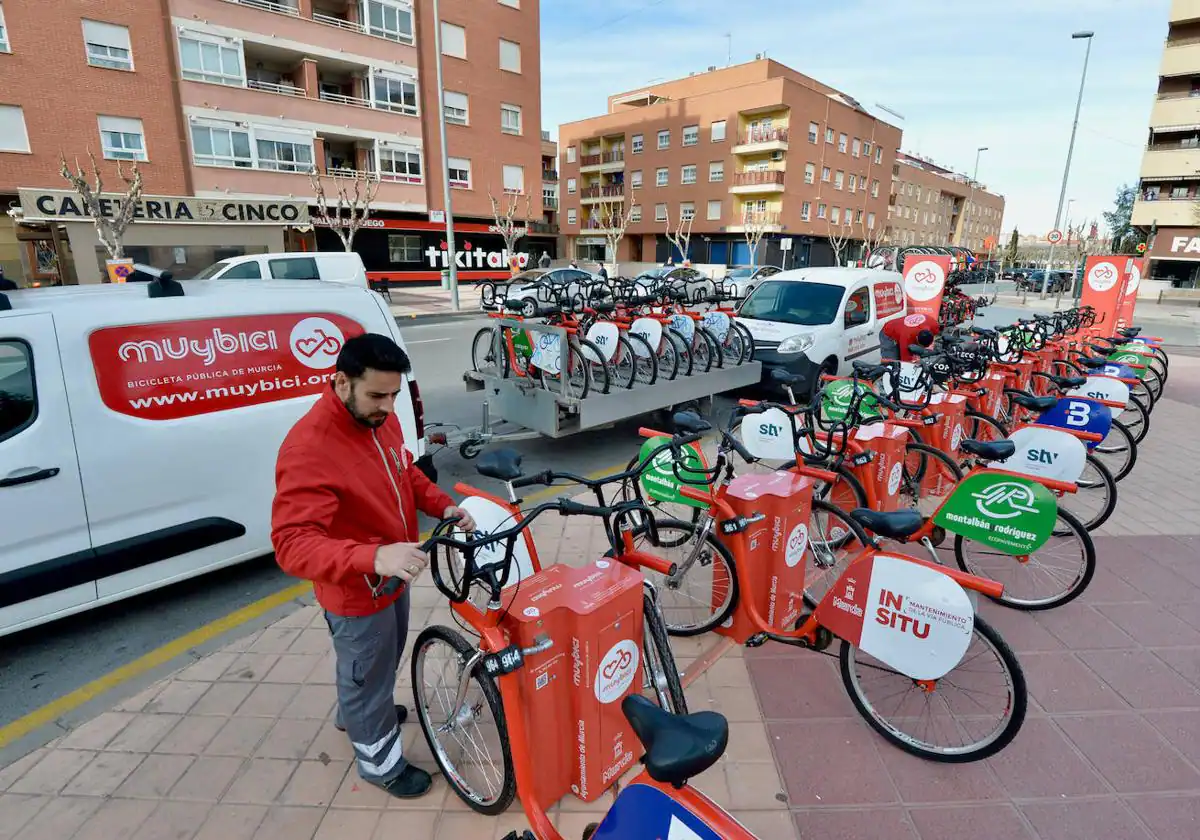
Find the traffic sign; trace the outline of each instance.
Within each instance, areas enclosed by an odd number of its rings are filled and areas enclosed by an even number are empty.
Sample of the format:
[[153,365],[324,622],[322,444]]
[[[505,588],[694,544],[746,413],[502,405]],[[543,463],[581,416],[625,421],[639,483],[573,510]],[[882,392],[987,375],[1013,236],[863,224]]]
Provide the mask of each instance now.
[[1047,236],[1047,241],[1051,244],[1059,244],[1063,239],[1063,234],[1060,230],[1054,229]]

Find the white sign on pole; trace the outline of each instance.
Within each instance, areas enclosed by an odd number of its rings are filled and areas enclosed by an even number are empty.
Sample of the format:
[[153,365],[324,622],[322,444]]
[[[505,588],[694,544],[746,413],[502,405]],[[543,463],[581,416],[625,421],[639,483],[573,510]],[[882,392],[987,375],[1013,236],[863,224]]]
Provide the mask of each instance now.
[[784,251],[792,250],[793,241],[791,237],[785,237],[780,239],[780,249]]
[[440,224],[445,224],[445,210],[430,210],[428,214],[429,220],[431,223]]

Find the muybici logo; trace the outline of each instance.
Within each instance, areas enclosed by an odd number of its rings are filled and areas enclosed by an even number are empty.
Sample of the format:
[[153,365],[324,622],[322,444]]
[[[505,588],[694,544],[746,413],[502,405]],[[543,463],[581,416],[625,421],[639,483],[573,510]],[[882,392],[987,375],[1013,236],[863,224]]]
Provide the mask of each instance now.
[[971,495],[976,501],[976,506],[980,513],[992,519],[1010,519],[1024,514],[1037,513],[1038,509],[1034,504],[1034,494],[1027,485],[1014,482],[999,482]]
[[638,646],[631,640],[626,639],[617,643],[605,654],[598,667],[595,677],[595,695],[601,703],[612,703],[621,698],[637,676],[640,657]]
[[1092,267],[1087,276],[1087,282],[1096,292],[1105,292],[1115,286],[1119,279],[1120,273],[1111,263],[1101,262]]
[[914,266],[907,274],[904,281],[904,290],[908,297],[917,301],[929,301],[936,297],[941,291],[945,282],[945,272],[939,263],[928,261],[922,261]]

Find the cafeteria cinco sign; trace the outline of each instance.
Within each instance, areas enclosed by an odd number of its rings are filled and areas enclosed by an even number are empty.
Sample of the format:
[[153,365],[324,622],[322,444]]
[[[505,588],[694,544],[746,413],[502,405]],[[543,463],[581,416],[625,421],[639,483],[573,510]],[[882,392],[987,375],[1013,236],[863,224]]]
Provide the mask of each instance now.
[[[304,202],[209,199],[187,197],[143,196],[135,206],[134,220],[156,223],[209,224],[292,225],[304,226],[310,224],[308,208]],[[73,191],[19,189],[18,193],[25,220],[34,221],[83,221],[91,219],[85,205]],[[118,213],[123,197],[118,194],[103,194],[99,199],[101,215],[109,219]]]

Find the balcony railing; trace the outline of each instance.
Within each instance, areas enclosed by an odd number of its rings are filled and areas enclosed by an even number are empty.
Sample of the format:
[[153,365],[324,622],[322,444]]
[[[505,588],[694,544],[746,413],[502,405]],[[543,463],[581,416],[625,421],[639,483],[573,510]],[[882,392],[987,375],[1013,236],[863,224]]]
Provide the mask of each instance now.
[[533,233],[552,234],[558,234],[559,228],[557,224],[545,222],[532,221],[527,224],[529,231]]
[[1200,201],[1200,191],[1195,195],[1175,196],[1167,194],[1157,194],[1147,193],[1140,196],[1140,200],[1148,202],[1159,201],[1188,201],[1193,202]]
[[784,172],[780,170],[770,170],[766,171],[752,171],[735,173],[733,182],[733,186],[776,185],[782,185],[784,181]]
[[360,33],[365,33],[365,28],[361,23],[314,11],[311,18],[316,22]]
[[295,85],[287,83],[279,83],[264,81],[253,79],[248,79],[246,83],[247,87],[253,89],[273,93],[291,96],[305,97],[306,93],[304,89]]
[[768,226],[780,224],[781,214],[778,212],[768,212],[748,211],[743,214],[741,221],[741,225],[746,226]]
[[371,102],[364,98],[352,96],[331,92],[321,91],[319,97],[321,100],[339,104],[352,105],[362,107],[371,107]]
[[582,155],[580,158],[580,167],[599,165],[602,163],[602,156],[598,153],[593,155]]
[[[311,14],[311,19],[317,23],[336,27],[366,35],[408,45],[413,43],[412,33],[367,26],[366,24],[350,20],[314,10]],[[298,7],[288,0],[225,0],[228,2],[292,17],[303,18]]]
[[1156,98],[1160,101],[1174,100],[1192,98],[1200,98],[1200,90],[1191,90],[1189,91],[1183,91],[1159,93]]
[[580,165],[584,167],[613,163],[624,162],[624,151],[611,151],[600,154],[594,154],[584,155],[580,157]]
[[547,196],[543,195],[543,207],[546,209],[558,209],[558,198],[553,196]]
[[541,141],[549,142],[551,138],[550,137],[550,131],[540,131]]
[[557,171],[551,170],[543,170],[542,179],[545,182],[557,182],[559,179],[559,175]]
[[326,174],[335,177],[350,179],[362,179],[372,181],[380,180],[380,174],[375,172],[350,168],[338,167],[331,167],[326,169]]
[[282,0],[227,0],[236,4],[243,5],[262,10],[295,17],[299,17],[300,15],[298,7]]
[[602,154],[602,163],[609,163],[624,162],[624,153],[622,149],[621,151],[611,151]]
[[785,126],[776,128],[754,128],[747,131],[743,134],[739,142],[740,145],[756,144],[774,142],[788,142],[788,130]]
[[605,185],[603,186],[591,186],[583,188],[580,192],[581,199],[596,198],[623,197],[624,193],[623,185]]

